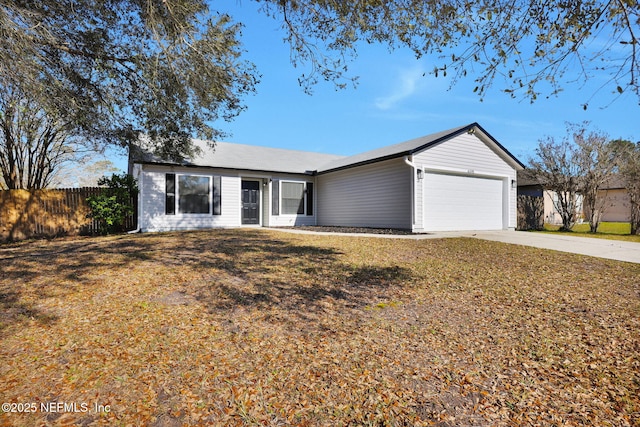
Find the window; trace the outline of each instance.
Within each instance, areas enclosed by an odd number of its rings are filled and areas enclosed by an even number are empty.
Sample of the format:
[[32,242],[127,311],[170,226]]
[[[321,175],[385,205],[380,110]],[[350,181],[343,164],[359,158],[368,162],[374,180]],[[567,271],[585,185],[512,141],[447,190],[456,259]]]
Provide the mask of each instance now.
[[209,177],[185,175],[178,176],[178,210],[180,213],[197,214],[206,214],[210,213],[210,181]]
[[304,183],[282,182],[281,188],[282,194],[282,214],[304,214]]
[[301,215],[314,216],[313,182],[291,182],[274,180],[272,187],[272,215]]
[[206,214],[221,215],[221,177],[217,176],[178,175],[169,172],[166,176],[165,215],[175,215],[176,211],[181,214]]

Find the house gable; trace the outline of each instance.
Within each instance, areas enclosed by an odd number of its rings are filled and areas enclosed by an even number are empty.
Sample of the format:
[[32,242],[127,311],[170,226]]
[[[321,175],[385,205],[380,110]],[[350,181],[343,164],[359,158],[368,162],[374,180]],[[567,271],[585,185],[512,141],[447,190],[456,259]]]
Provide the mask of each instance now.
[[516,169],[523,166],[499,145],[480,127],[473,126],[462,132],[458,132],[450,138],[436,141],[423,147],[411,156],[413,164],[424,173],[423,178],[416,181],[415,229],[429,231],[447,230],[454,229],[456,224],[463,229],[479,229],[516,228]]
[[323,165],[317,171],[318,174],[323,174],[374,163],[405,156],[410,156],[432,148],[465,134],[474,135],[481,141],[491,150],[513,168],[517,170],[524,169],[524,165],[477,123],[473,123],[468,125],[436,133],[397,144],[389,146],[348,157],[337,159]]

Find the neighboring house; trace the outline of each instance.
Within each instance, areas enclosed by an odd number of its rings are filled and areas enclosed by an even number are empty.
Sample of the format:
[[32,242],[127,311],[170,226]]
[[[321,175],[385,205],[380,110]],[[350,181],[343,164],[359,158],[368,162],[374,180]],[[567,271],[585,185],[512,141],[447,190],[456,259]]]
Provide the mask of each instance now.
[[129,171],[139,180],[139,228],[143,231],[158,231],[217,227],[321,225],[408,229],[417,232],[456,230],[481,230],[514,229],[516,225],[516,172],[524,166],[476,122],[475,123],[349,157],[219,142],[211,150],[203,141],[194,141],[202,150],[202,154],[183,162],[173,162],[161,159],[141,149],[131,149]]
[[[630,206],[629,194],[621,177],[616,175],[598,192],[598,196],[602,201],[602,209],[603,213],[600,222],[630,222],[630,217],[631,213]],[[562,224],[562,220],[556,208],[558,194],[550,190],[546,190],[533,175],[529,170],[518,171],[518,197],[523,196],[530,196],[542,199],[542,212],[538,212],[542,217],[543,223],[558,225]],[[582,196],[578,196],[576,215],[578,224],[588,217],[588,212],[583,205]],[[525,209],[527,205],[522,202],[520,210]],[[526,214],[519,212],[520,217]]]
[[[518,171],[518,188],[517,192],[518,196],[529,196],[542,199],[541,211],[535,213],[542,216],[541,222],[547,224],[562,225],[562,218],[557,209],[558,201],[558,194],[552,190],[545,189],[531,171],[527,170]],[[583,208],[583,197],[578,194],[576,204],[576,216],[577,222],[581,223],[584,217]]]
[[598,193],[598,197],[604,199],[601,222],[631,222],[631,206],[629,194],[623,178],[618,175],[614,175]]
[[[619,175],[613,175],[609,180],[598,192],[598,197],[602,202],[601,207],[602,215],[600,219],[601,222],[631,222],[631,201],[623,178]],[[585,207],[585,215],[589,212]]]

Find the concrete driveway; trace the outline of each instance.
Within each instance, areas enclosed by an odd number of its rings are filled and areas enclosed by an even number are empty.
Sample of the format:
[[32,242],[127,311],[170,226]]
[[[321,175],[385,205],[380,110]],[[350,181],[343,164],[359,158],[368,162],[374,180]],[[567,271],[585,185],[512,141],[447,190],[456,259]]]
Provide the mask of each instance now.
[[634,263],[640,263],[640,243],[623,241],[573,236],[517,231],[477,231],[457,234],[461,237],[471,237],[481,239],[521,245],[554,250]]

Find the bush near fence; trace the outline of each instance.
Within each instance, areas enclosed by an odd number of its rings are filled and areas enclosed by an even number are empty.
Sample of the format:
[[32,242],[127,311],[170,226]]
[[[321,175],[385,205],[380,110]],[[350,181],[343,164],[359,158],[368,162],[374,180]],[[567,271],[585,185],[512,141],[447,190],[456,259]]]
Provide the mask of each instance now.
[[[89,235],[99,233],[99,222],[88,217],[90,210],[86,201],[86,197],[98,195],[104,189],[97,187],[85,187],[83,188],[35,190],[10,190],[0,191],[0,241],[13,241],[31,238],[52,237],[70,235]],[[128,231],[136,228],[135,214],[127,218],[125,226]]]
[[542,230],[544,225],[544,204],[543,197],[523,195],[517,195],[517,230]]

